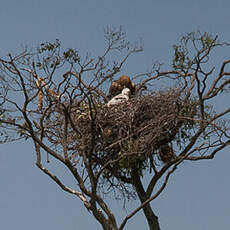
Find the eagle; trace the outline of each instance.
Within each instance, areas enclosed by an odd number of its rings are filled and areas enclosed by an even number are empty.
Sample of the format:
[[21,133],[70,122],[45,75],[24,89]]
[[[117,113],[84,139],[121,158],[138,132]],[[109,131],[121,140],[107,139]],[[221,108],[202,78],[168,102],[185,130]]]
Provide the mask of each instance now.
[[121,93],[113,97],[107,104],[108,107],[110,107],[110,106],[119,104],[129,100],[130,94],[130,89],[128,88],[124,88]]
[[121,75],[119,79],[112,82],[109,90],[109,96],[110,98],[115,96],[121,93],[124,88],[128,88],[130,90],[130,94],[133,95],[135,94],[135,90],[136,88],[135,84],[131,81],[129,77],[125,75]]

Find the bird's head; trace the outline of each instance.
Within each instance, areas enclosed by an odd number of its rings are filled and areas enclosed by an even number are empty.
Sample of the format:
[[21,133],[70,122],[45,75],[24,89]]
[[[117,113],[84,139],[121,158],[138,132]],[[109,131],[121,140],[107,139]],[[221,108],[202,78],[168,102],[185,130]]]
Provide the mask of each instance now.
[[125,95],[130,96],[130,89],[129,88],[125,88],[122,90],[122,94]]
[[129,86],[131,83],[131,81],[129,77],[125,75],[124,75],[120,76],[120,77],[118,81],[119,81],[119,85],[120,84],[123,86]]
[[120,80],[117,80],[119,84],[120,84],[122,88],[129,88],[130,90],[130,92],[133,96],[135,93],[136,88],[135,83],[132,82],[128,76],[124,75],[123,75],[118,79]]

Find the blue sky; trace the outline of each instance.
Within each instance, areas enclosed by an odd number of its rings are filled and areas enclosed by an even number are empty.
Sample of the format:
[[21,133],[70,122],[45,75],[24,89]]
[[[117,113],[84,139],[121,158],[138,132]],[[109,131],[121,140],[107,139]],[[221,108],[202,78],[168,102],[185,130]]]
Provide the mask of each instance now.
[[[18,1],[8,0],[1,0],[0,15],[1,29],[0,44],[0,56],[20,51],[21,47],[26,45],[33,47],[44,41],[53,41],[58,38],[64,46],[78,49],[82,54],[89,52],[96,56],[100,55],[105,45],[103,35],[103,31],[106,26],[123,26],[129,40],[134,41],[142,39],[144,43],[144,52],[132,57],[124,67],[123,72],[130,75],[139,73],[146,70],[155,59],[169,65],[172,54],[172,45],[177,42],[182,34],[198,29],[220,35],[220,39],[230,41],[230,0],[195,0],[191,1],[183,0],[131,0],[113,0],[67,0],[63,1],[39,0],[22,0]],[[94,219],[83,206],[79,200],[64,192],[35,166],[35,157],[32,143],[28,141],[24,143],[6,144],[0,147],[0,227],[5,230],[18,229],[26,229],[41,230],[39,229],[72,230],[91,229],[100,230],[101,228]],[[205,161],[198,163],[187,162],[183,163],[172,177],[166,189],[157,200],[152,202],[152,206],[159,218],[162,230],[180,229],[193,230],[206,230],[227,229],[229,225],[230,209],[230,200],[229,163],[230,159],[229,148],[218,154],[213,161]],[[127,224],[127,229],[139,230],[140,229],[147,230],[146,223],[141,212]],[[109,203],[118,216],[123,216],[127,213],[122,208],[122,203],[112,200]],[[74,183],[65,170],[61,167],[59,173],[63,173],[67,185]],[[217,54],[217,63],[223,58],[229,58],[229,52],[224,51]],[[128,208],[135,208],[136,202],[128,203]],[[218,107],[223,106],[227,98]]]

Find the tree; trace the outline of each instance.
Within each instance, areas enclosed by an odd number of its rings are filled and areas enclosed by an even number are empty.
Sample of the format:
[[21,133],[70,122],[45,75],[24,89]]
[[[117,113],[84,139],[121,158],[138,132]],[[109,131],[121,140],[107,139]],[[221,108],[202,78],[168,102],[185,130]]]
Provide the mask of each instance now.
[[[107,47],[101,56],[93,58],[88,55],[83,57],[74,49],[63,50],[60,41],[42,43],[36,50],[30,51],[26,49],[18,55],[9,54],[6,58],[0,58],[1,80],[0,108],[1,142],[18,141],[32,139],[37,158],[36,165],[65,191],[79,198],[87,209],[101,225],[104,230],[122,230],[130,218],[142,209],[146,218],[150,230],[160,230],[160,225],[158,219],[149,203],[158,197],[166,187],[170,177],[182,162],[213,159],[215,155],[230,144],[229,135],[229,123],[225,118],[230,112],[230,108],[225,108],[221,111],[215,111],[213,101],[224,93],[228,93],[230,82],[228,68],[230,60],[224,60],[220,67],[210,67],[209,61],[215,49],[226,47],[230,44],[218,41],[218,37],[207,33],[195,32],[189,33],[182,37],[179,44],[173,46],[174,56],[170,71],[162,71],[162,65],[154,64],[151,71],[134,76],[135,85],[135,92],[128,101],[110,107],[105,104],[109,101],[107,90],[131,55],[142,51],[142,46],[138,44],[133,45],[126,41],[124,33],[121,28],[117,30],[106,28],[105,33]],[[101,195],[107,191],[113,191],[115,199],[118,195],[124,199],[139,199],[141,204],[122,220],[119,226],[114,214]],[[69,187],[54,173],[49,170],[50,157],[62,163],[70,172],[78,184],[78,190]],[[151,82],[155,80],[168,79],[170,85],[165,89],[154,92],[151,88]],[[145,187],[142,180],[146,180],[146,174],[150,179]]]

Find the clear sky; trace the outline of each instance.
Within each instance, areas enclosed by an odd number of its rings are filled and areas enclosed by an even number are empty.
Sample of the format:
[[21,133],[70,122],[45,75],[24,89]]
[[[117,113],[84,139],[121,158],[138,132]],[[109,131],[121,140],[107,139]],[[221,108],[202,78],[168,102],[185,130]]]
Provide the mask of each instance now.
[[[18,52],[23,45],[35,46],[44,41],[53,41],[58,37],[64,46],[78,49],[83,54],[90,51],[93,55],[100,55],[104,47],[103,29],[107,26],[118,26],[122,25],[127,34],[128,39],[132,41],[143,39],[145,52],[130,59],[130,63],[123,68],[123,73],[136,74],[146,70],[155,59],[168,65],[171,61],[172,47],[184,33],[199,29],[205,31],[218,34],[220,38],[230,42],[230,0],[224,0],[135,0],[49,0],[1,0],[0,9],[1,34],[0,39],[0,56],[4,56],[10,52]],[[35,166],[35,157],[32,145],[29,141],[25,143],[0,145],[0,229],[8,230],[17,229],[29,229],[38,230],[42,229],[69,230],[96,229],[101,230],[100,226],[83,206],[79,200],[64,192]],[[214,160],[197,163],[187,162],[183,163],[172,177],[167,188],[158,199],[152,202],[152,206],[158,216],[162,230],[182,229],[191,230],[212,230],[229,228],[230,208],[230,195],[229,167],[230,157],[229,148],[218,154]],[[148,230],[141,212],[127,224],[127,229],[137,230],[141,229]],[[122,208],[122,203],[112,200],[111,206],[119,216],[123,216],[127,213]],[[64,169],[60,168],[68,185],[74,183]],[[230,57],[224,51],[216,57],[218,61],[221,57]],[[136,203],[128,203],[130,208],[134,208]]]

